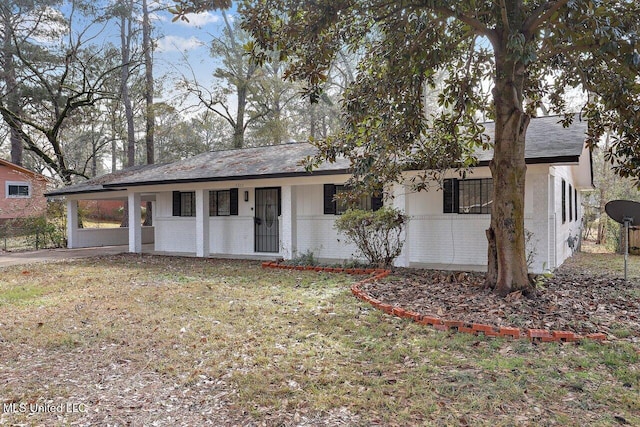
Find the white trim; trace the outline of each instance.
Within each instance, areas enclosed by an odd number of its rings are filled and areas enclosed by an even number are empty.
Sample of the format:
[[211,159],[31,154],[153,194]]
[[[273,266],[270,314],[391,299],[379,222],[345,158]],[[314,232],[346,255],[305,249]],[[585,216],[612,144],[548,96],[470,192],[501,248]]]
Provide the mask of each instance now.
[[[27,199],[32,197],[32,186],[30,182],[26,181],[6,181],[5,184],[5,198],[10,199],[8,198],[15,199]],[[13,195],[9,195],[9,187],[11,186],[27,186],[28,188],[29,193],[27,196]]]

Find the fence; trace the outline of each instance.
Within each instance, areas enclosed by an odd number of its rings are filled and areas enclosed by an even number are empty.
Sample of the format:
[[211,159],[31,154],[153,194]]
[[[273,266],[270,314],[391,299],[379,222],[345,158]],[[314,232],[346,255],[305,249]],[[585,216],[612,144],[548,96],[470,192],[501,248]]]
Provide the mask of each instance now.
[[629,253],[632,254],[636,255],[640,255],[640,229],[634,228],[633,228],[629,230]]

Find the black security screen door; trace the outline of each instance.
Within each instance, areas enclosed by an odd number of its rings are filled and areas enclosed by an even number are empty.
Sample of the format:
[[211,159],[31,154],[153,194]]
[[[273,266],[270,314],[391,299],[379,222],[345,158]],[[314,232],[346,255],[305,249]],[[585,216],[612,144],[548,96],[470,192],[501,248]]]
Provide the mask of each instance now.
[[279,233],[278,220],[280,199],[280,188],[261,188],[255,190],[255,216],[254,220],[255,224],[255,252],[279,252]]

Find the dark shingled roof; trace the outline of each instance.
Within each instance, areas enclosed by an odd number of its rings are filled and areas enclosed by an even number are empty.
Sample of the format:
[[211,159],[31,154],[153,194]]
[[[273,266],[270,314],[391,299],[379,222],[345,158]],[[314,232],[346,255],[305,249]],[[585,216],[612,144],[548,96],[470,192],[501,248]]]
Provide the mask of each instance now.
[[58,189],[57,189],[46,194],[48,196],[57,196],[71,194],[79,194],[112,191],[118,191],[118,189],[105,189],[105,185],[116,180],[129,178],[133,176],[138,172],[163,166],[163,164],[155,164],[151,165],[141,165],[128,168],[118,171],[100,176],[75,184]]
[[[207,152],[190,158],[165,165],[161,167],[143,171],[136,174],[134,180],[127,177],[115,180],[104,186],[108,187],[132,186],[164,183],[168,181],[177,183],[251,179],[310,175],[301,164],[303,158],[316,154],[316,148],[307,143],[290,143],[281,145]],[[340,159],[334,163],[326,163],[314,170],[313,175],[346,173],[349,165],[348,160]]]
[[[316,148],[307,143],[293,143],[274,146],[207,152],[184,160],[166,164],[138,166],[93,179],[48,193],[49,196],[115,191],[126,187],[159,184],[222,181],[318,175],[332,175],[349,173],[349,160],[340,158],[334,163],[325,163],[311,173],[307,172],[301,164],[301,160],[316,153]],[[582,151],[586,130],[586,122],[575,121],[569,128],[565,128],[559,123],[560,117],[532,118],[527,133],[526,158],[528,163],[560,163],[577,162]],[[480,166],[487,165],[493,154],[491,150],[479,153]],[[493,141],[494,123],[485,123],[486,132]]]
[[[531,120],[527,130],[526,139],[525,156],[527,164],[577,162],[583,148],[587,130],[587,122],[575,117],[573,123],[566,129],[560,122],[561,116],[548,116],[547,117],[535,118]],[[493,157],[493,150],[480,152],[478,156],[481,165],[486,165]],[[486,134],[490,136],[493,142],[495,127],[493,122],[484,123]]]
[[301,164],[301,160],[316,153],[316,148],[307,143],[290,143],[281,145],[207,152],[187,159],[165,164],[136,166],[47,193],[51,196],[91,193],[107,191],[116,191],[126,187],[170,183],[206,182],[277,177],[285,177],[348,173],[349,161],[345,159],[339,159],[334,163],[325,163],[311,173],[307,172]]

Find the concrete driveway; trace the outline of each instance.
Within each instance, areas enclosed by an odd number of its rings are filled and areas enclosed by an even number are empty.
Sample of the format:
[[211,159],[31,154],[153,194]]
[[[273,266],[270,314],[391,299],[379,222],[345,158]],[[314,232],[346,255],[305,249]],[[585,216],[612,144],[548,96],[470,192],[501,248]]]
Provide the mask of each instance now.
[[123,245],[121,246],[109,246],[89,248],[69,249],[50,249],[27,252],[0,252],[0,268],[8,266],[28,264],[40,262],[46,262],[70,259],[82,258],[123,253],[128,251],[128,246]]

